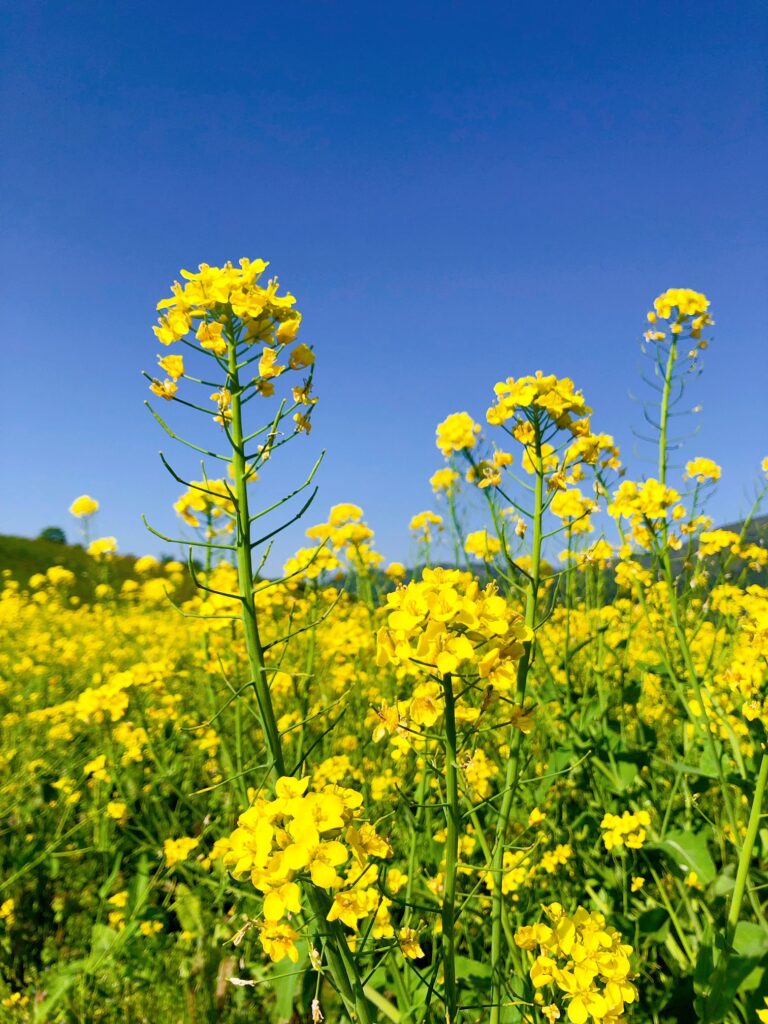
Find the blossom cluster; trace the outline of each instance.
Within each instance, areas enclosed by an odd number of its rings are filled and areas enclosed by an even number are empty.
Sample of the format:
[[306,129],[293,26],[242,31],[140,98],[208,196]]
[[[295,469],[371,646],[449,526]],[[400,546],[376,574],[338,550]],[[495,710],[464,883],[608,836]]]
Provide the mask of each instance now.
[[[374,914],[380,934],[394,935],[385,904],[372,884],[377,876],[371,859],[391,857],[391,848],[372,825],[359,818],[364,797],[355,790],[330,783],[310,791],[310,778],[281,777],[276,784],[274,798],[256,797],[248,810],[241,814],[234,832],[216,844],[214,855],[222,858],[236,878],[248,874],[252,884],[263,896],[263,921],[260,926],[260,941],[267,955],[275,962],[287,956],[294,962],[298,961],[297,941],[300,935],[293,926],[294,917],[302,912],[302,881],[334,893],[327,920],[331,922],[339,920],[356,933],[359,920]],[[338,871],[348,864],[350,868],[344,877]]]
[[[619,450],[610,434],[592,432],[590,412],[582,393],[569,378],[560,378],[537,371],[535,375],[508,379],[495,384],[496,402],[486,411],[487,424],[501,428],[524,448],[520,466],[528,475],[539,474],[545,477],[547,492],[558,496],[547,505],[561,519],[568,535],[592,530],[591,515],[597,508],[596,501],[582,493],[576,485],[585,478],[585,466],[596,470],[620,470]],[[495,445],[490,451],[476,451],[481,428],[465,413],[454,413],[437,426],[437,446],[447,459],[461,453],[469,464],[465,474],[466,481],[480,489],[501,488],[505,471],[515,463],[514,454]],[[460,476],[449,467],[434,474],[430,481],[436,493],[445,492],[451,497]],[[557,434],[565,431],[565,440],[558,443]]]
[[635,812],[625,811],[621,816],[607,812],[599,823],[603,833],[602,838],[606,849],[610,851],[625,846],[630,849],[639,849],[643,846],[651,820],[649,812],[643,810]]
[[[188,525],[196,529],[206,527],[206,539],[211,539],[217,535],[229,533],[233,529],[236,512],[234,500],[234,484],[225,478],[190,481],[188,488],[174,503],[174,512]],[[247,483],[253,483],[259,475],[251,468],[247,478]]]
[[[670,521],[681,521],[686,515],[686,509],[681,505],[679,492],[654,478],[650,478],[641,483],[625,479],[614,493],[612,502],[608,506],[608,514],[616,520],[627,519],[633,539],[641,548],[650,549],[654,530],[660,526],[665,529]],[[667,534],[665,540],[674,548],[680,548],[680,539],[675,535]]]
[[567,1019],[573,1024],[584,1024],[591,1019],[606,1024],[615,1024],[622,1019],[626,1006],[637,999],[630,959],[633,951],[631,946],[624,943],[620,933],[607,925],[604,915],[579,907],[569,915],[559,903],[552,903],[542,909],[550,922],[521,927],[515,934],[515,943],[523,949],[537,952],[530,970],[531,981],[537,992],[546,989],[552,994],[552,1002],[542,1007],[543,1016],[552,1024],[561,1017],[561,1004],[565,1004]]
[[306,537],[316,542],[316,546],[301,548],[283,565],[284,575],[296,581],[317,580],[325,574],[342,573],[345,568],[345,560],[361,573],[376,568],[383,562],[383,556],[372,547],[374,532],[363,520],[363,510],[355,504],[344,502],[332,507],[325,522],[313,525],[306,530]]
[[[220,268],[201,263],[198,273],[181,270],[185,284],[173,283],[171,296],[158,302],[159,322],[153,329],[158,341],[167,346],[182,340],[189,341],[188,336],[192,331],[201,350],[219,361],[239,345],[263,346],[258,357],[258,373],[251,382],[256,392],[267,397],[275,392],[275,379],[288,370],[300,371],[312,366],[315,360],[313,351],[304,343],[295,344],[302,318],[295,306],[295,297],[289,293],[278,295],[278,279],[272,277],[264,287],[259,281],[268,265],[265,261],[242,258],[238,269],[230,261]],[[166,379],[153,378],[149,390],[170,401],[176,396],[179,380],[186,376],[183,357],[176,354],[157,359]],[[217,421],[223,425],[228,422],[231,395],[227,388],[219,388],[210,398],[218,407]],[[293,387],[293,403],[310,409],[318,400],[311,395],[311,379]],[[310,431],[308,413],[299,411],[294,417],[298,430]],[[285,363],[278,362],[285,351]]]
[[663,341],[666,337],[666,330],[659,330],[659,321],[667,321],[670,334],[677,337],[687,330],[691,338],[699,341],[704,327],[714,323],[708,311],[711,304],[704,294],[688,289],[672,288],[657,297],[654,302],[654,307],[647,315],[648,322],[652,325],[645,335],[647,341]]
[[514,683],[516,664],[523,655],[525,642],[532,640],[532,632],[524,623],[521,617],[498,592],[493,581],[483,588],[470,573],[439,568],[423,570],[422,580],[415,580],[387,595],[386,624],[379,630],[377,638],[377,661],[380,666],[388,664],[422,666],[439,674],[458,673],[464,665],[472,665],[471,672],[499,690],[508,691]]
[[74,517],[84,519],[89,517],[99,510],[99,502],[88,495],[81,495],[74,500],[70,506],[69,511]]
[[502,425],[513,419],[518,423],[528,419],[528,414],[532,412],[544,413],[560,428],[570,427],[578,419],[590,413],[581,390],[576,390],[572,380],[544,374],[539,370],[535,376],[527,376],[516,379],[511,377],[495,385],[494,390],[497,397],[496,404],[488,409],[486,417],[490,425]]

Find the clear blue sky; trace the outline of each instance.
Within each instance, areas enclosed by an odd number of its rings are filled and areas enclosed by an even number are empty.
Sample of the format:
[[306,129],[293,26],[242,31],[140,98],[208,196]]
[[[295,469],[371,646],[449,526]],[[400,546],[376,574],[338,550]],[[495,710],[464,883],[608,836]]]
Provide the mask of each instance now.
[[[339,3],[107,4],[27,1],[4,9],[2,103],[3,480],[0,531],[32,535],[50,523],[72,529],[66,508],[84,491],[101,500],[97,532],[117,535],[122,551],[159,551],[138,518],[143,510],[162,528],[174,526],[169,506],[179,490],[156,459],[168,445],[142,405],[147,391],[138,371],[154,366],[153,308],[181,267],[261,256],[300,299],[305,339],[317,345],[319,406],[311,442],[291,448],[274,482],[298,478],[320,447],[328,448],[315,519],[339,499],[361,503],[388,557],[408,557],[408,517],[433,503],[426,477],[441,463],[434,445],[434,424],[454,410],[483,415],[496,379],[541,370],[573,376],[595,406],[594,426],[615,433],[634,474],[651,472],[630,435],[641,414],[626,395],[638,386],[639,339],[649,301],[668,286],[692,287],[711,296],[718,329],[692,396],[704,406],[700,433],[688,451],[722,461],[725,477],[713,509],[720,520],[743,512],[759,459],[766,454],[766,254],[766,14],[760,3]],[[281,556],[301,542],[299,527],[278,548]]]

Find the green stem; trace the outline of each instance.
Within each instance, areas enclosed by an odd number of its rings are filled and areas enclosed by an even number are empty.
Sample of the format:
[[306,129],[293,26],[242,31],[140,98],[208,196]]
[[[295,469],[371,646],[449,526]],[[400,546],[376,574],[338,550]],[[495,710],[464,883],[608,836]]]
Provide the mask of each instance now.
[[768,753],[764,753],[761,760],[756,787],[753,799],[746,833],[740,854],[735,884],[728,916],[728,945],[730,949],[735,930],[738,923],[748,878],[750,862],[755,842],[757,836],[768,775]]
[[444,713],[444,733],[447,835],[445,853],[445,881],[442,911],[442,938],[446,1017],[446,1024],[454,1024],[457,1018],[458,996],[455,971],[455,910],[460,816],[458,784],[455,706],[451,674],[443,675]]
[[[515,792],[517,788],[523,732],[511,726],[510,733],[510,746],[512,750],[504,780],[504,792],[497,822],[491,869],[491,876],[493,880],[491,919],[491,962],[492,980],[490,1024],[500,1024],[503,974],[501,961],[503,921],[503,895],[502,888],[504,843]],[[544,490],[544,474],[541,453],[540,433],[537,427],[534,503],[533,532],[530,579],[527,586],[525,622],[530,629],[534,629],[538,594],[541,557]],[[533,641],[528,641],[518,666],[517,681],[517,697],[521,707],[524,699],[533,650]]]
[[673,372],[677,354],[677,339],[673,334],[671,342],[665,369],[664,381],[660,413],[659,464],[659,482],[665,485],[666,481],[668,456],[668,429],[669,405]]
[[760,821],[768,776],[768,753],[763,753],[760,766],[746,834],[739,858],[735,884],[731,900],[726,926],[725,945],[714,972],[709,982],[709,989],[700,1018],[704,1022],[712,1020],[709,1013],[712,999],[717,999],[725,980],[734,949],[734,940],[748,881],[750,863]]
[[263,648],[260,637],[253,593],[253,572],[250,541],[249,510],[247,488],[247,472],[244,454],[241,397],[235,342],[229,344],[229,380],[231,395],[231,433],[233,449],[232,461],[236,502],[236,547],[238,578],[242,607],[242,618],[251,682],[256,694],[262,724],[273,771],[277,778],[285,774],[283,754],[267,680]]
[[[235,338],[230,336],[228,369],[231,398],[231,433],[233,452],[232,462],[236,503],[236,554],[245,642],[251,681],[255,691],[273,776],[277,778],[285,774],[284,758],[269,688],[263,648],[259,631],[253,589],[253,573],[247,483],[247,470],[243,437],[242,407]],[[363,991],[362,983],[343,931],[337,922],[326,922],[330,906],[327,894],[309,883],[305,889],[313,914],[322,924],[326,959],[335,984],[351,1020],[359,1024],[373,1024],[370,1004]]]
[[371,1014],[371,1006],[363,990],[363,986],[345,935],[339,923],[326,921],[331,906],[327,895],[321,890],[312,885],[307,885],[306,890],[311,909],[319,925],[325,956],[336,987],[344,1003],[351,1020],[358,1024],[374,1024],[375,1019]]

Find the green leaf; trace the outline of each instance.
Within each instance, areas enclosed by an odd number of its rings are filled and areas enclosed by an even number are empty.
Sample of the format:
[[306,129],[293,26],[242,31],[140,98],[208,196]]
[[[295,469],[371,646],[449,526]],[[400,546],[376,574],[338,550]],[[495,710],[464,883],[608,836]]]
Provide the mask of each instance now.
[[709,992],[705,997],[696,1001],[701,1017],[702,1024],[719,1024],[734,1007],[737,994],[743,983],[752,972],[759,962],[756,958],[732,955],[725,962],[720,964],[710,978]]
[[716,778],[717,774],[716,770],[706,769],[702,766],[699,767],[678,761],[671,761],[669,765],[679,773],[689,775],[694,775],[709,778]]
[[183,929],[197,936],[202,936],[205,930],[203,922],[200,899],[192,893],[190,889],[182,883],[176,887],[176,896],[173,908]]
[[65,967],[53,973],[46,973],[45,978],[45,998],[40,1002],[35,1004],[33,1012],[33,1019],[36,1023],[43,1024],[51,1019],[51,1014],[54,1009],[81,975],[85,960],[77,960],[67,963]]
[[[273,1024],[288,1024],[293,1018],[293,1009],[297,991],[301,983],[302,977],[305,972],[288,958],[273,965],[270,975],[270,986],[275,996],[275,1005],[273,1013]],[[306,962],[308,952],[306,940],[296,943],[299,950],[299,964]]]
[[489,963],[485,962],[480,962],[464,956],[456,956],[455,960],[456,976],[458,980],[484,980],[491,978],[491,967]]
[[621,793],[631,787],[637,777],[639,768],[637,763],[627,757],[619,755],[616,759],[616,765],[617,787]]
[[657,907],[645,911],[638,917],[638,925],[640,932],[649,935],[657,933],[668,924],[669,920],[667,911],[662,907]]
[[718,875],[712,890],[713,896],[729,896],[732,892],[735,886],[735,880],[731,871],[723,871]]
[[714,880],[716,873],[715,865],[708,848],[706,838],[703,833],[695,833],[680,831],[669,833],[665,839],[653,846],[666,853],[685,874],[696,871],[699,881],[704,885],[708,885]]
[[768,929],[756,923],[741,920],[737,925],[735,932],[733,945],[735,950],[739,955],[757,960],[768,958]]
[[693,981],[695,992],[699,994],[705,992],[714,972],[714,952],[711,933],[709,928],[708,928],[701,946],[700,946],[697,958]]

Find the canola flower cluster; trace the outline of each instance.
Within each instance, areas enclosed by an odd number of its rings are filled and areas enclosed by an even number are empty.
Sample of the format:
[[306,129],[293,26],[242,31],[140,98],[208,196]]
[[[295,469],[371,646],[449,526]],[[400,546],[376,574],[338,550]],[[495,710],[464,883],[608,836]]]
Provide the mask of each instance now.
[[462,666],[470,665],[469,672],[500,691],[509,691],[515,682],[516,664],[524,653],[524,644],[532,639],[532,632],[491,582],[483,588],[471,574],[459,570],[425,569],[421,581],[413,581],[387,595],[386,625],[380,628],[377,639],[377,664],[383,666],[390,663],[412,669],[425,668],[429,673],[443,675],[461,672]]
[[[297,779],[284,777],[277,780],[274,799],[257,797],[248,810],[241,814],[234,832],[216,844],[213,856],[220,856],[236,878],[246,874],[255,888],[263,894],[263,922],[259,930],[261,944],[269,957],[276,961],[286,956],[297,963],[299,933],[292,927],[291,919],[302,912],[300,879],[309,880],[317,889],[334,891],[333,900],[327,915],[328,922],[339,920],[356,933],[360,919],[376,914],[375,937],[394,934],[384,902],[373,884],[377,873],[371,873],[372,858],[389,858],[392,852],[388,844],[369,823],[359,819],[364,798],[358,791],[336,785],[325,785],[309,791],[310,778]],[[345,865],[345,877],[338,870]]]
[[348,566],[363,574],[380,567],[384,557],[373,548],[374,531],[365,523],[363,510],[357,505],[346,502],[332,506],[326,521],[307,528],[305,536],[316,542],[315,546],[299,549],[283,566],[284,577],[294,585],[309,581],[317,581],[326,575],[339,577]]
[[651,823],[651,817],[648,811],[643,810],[636,812],[625,811],[621,816],[610,813],[606,813],[600,823],[603,834],[603,843],[608,851],[623,847],[635,850],[642,848],[644,842]]
[[[524,447],[520,465],[527,475],[539,474],[546,480],[546,508],[560,520],[568,538],[594,530],[592,516],[598,509],[597,496],[605,491],[604,473],[621,471],[619,451],[611,434],[593,432],[590,418],[591,410],[572,380],[538,372],[532,376],[510,378],[495,385],[496,403],[487,410],[486,419],[489,426],[502,428],[506,435]],[[466,413],[456,413],[437,426],[437,446],[447,459],[461,454],[468,464],[464,480],[482,491],[496,488],[507,501],[505,475],[515,464],[515,455],[496,445],[488,452],[481,443],[481,427]],[[495,537],[483,544],[480,531],[475,531],[466,538],[465,551],[477,558],[490,562],[502,551],[502,543]],[[430,481],[436,494],[445,494],[454,504],[460,476],[451,465],[434,473]],[[502,509],[502,513],[514,517],[514,532],[518,539],[524,537],[529,524],[514,505]],[[586,477],[588,468],[596,475],[593,483],[594,497],[582,492],[579,485]],[[421,513],[425,518],[433,513]],[[565,440],[557,435],[564,432]]]
[[[205,528],[206,539],[212,539],[218,535],[230,533],[234,527],[236,513],[233,498],[232,484],[224,479],[208,479],[203,481],[191,481],[189,487],[174,503],[174,511],[184,523],[196,529]],[[250,479],[256,479],[256,473]]]
[[[667,336],[667,329],[673,338],[686,334],[699,342],[702,348],[707,346],[701,340],[702,332],[705,327],[714,323],[709,312],[710,303],[706,296],[690,289],[671,288],[654,300],[654,307],[647,315],[648,322],[653,326],[645,333],[646,340],[657,342],[665,340]],[[664,325],[665,330],[660,329]]]
[[549,922],[521,927],[515,934],[515,942],[520,948],[537,952],[529,973],[538,996],[545,990],[553,997],[551,1003],[541,998],[542,1014],[552,1024],[560,1018],[563,1005],[567,1019],[573,1024],[585,1024],[590,1020],[612,1024],[622,1020],[626,1007],[636,1001],[638,994],[634,984],[631,963],[632,947],[624,942],[620,933],[607,925],[604,915],[579,906],[573,914],[568,914],[560,903],[552,903],[543,909]]
[[[258,372],[249,383],[258,394],[268,398],[275,393],[275,380],[287,371],[302,371],[312,367],[315,361],[314,353],[308,345],[296,342],[302,319],[292,294],[278,295],[278,278],[270,279],[265,287],[259,283],[268,265],[265,261],[242,258],[237,269],[231,262],[219,267],[201,264],[198,273],[181,270],[185,284],[173,283],[171,296],[158,302],[159,322],[153,329],[158,341],[167,346],[188,338],[192,331],[200,350],[217,360],[222,368],[226,368],[225,358],[231,349],[259,347]],[[205,383],[187,373],[182,355],[158,356],[158,365],[167,377],[151,379],[150,391],[169,401],[177,397],[179,379],[187,378],[196,383]],[[297,431],[310,431],[309,414],[316,401],[310,377],[292,388],[293,401],[299,409],[294,416]],[[230,422],[232,395],[228,386],[222,386],[209,397],[218,410],[216,421],[223,426]],[[241,365],[246,367],[252,360],[247,358]]]

